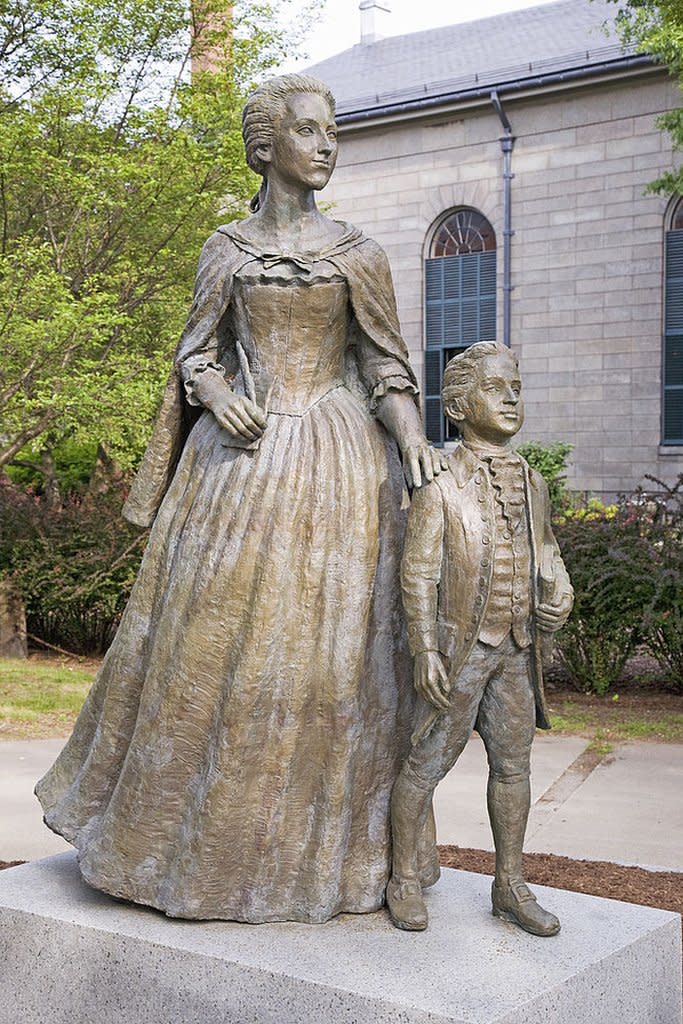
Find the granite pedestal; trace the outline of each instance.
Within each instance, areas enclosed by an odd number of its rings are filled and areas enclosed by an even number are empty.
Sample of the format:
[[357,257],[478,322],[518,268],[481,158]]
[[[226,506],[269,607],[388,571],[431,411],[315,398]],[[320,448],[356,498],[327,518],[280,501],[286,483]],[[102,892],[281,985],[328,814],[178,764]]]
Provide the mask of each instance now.
[[0,1024],[319,1024],[619,1024],[681,1024],[681,918],[672,913],[535,886],[545,906],[562,917],[563,931],[553,939],[534,938],[490,915],[490,878],[447,870],[428,896],[431,925],[426,933],[407,933],[394,930],[385,913],[340,917],[322,926],[283,924],[252,926],[219,922],[193,923],[167,919],[155,911],[117,902],[87,887],[80,878],[74,853],[65,853],[0,873]]

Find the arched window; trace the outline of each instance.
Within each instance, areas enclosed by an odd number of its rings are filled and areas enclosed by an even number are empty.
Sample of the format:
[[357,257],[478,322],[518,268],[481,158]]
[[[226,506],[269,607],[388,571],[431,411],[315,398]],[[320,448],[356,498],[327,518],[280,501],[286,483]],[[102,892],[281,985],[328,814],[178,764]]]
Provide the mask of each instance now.
[[494,341],[496,334],[496,240],[492,226],[482,214],[471,208],[464,207],[449,213],[438,225],[433,235],[425,265],[425,390],[426,432],[429,439],[439,446],[457,437],[457,429],[443,417],[440,396],[441,383],[445,364],[454,355],[479,341]]
[[683,445],[683,199],[679,199],[670,220],[670,227],[666,234],[665,305],[664,326],[663,365],[662,371],[663,383],[662,440],[664,445]]

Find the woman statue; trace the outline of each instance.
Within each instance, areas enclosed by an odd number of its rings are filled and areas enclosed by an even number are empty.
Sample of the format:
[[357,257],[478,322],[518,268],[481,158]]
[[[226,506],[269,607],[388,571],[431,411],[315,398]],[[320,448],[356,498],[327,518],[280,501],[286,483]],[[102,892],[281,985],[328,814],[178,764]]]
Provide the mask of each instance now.
[[[398,443],[409,485],[429,482],[442,465],[424,438],[416,402],[417,387],[399,331],[389,270],[383,251],[354,227],[322,216],[313,199],[334,170],[337,148],[333,98],[321,81],[293,74],[268,81],[249,98],[243,114],[247,163],[264,178],[252,217],[218,228],[201,253],[193,304],[155,432],[127,504],[128,519],[153,526],[138,579],[110,650],[64,751],[37,788],[48,826],[78,847],[82,877],[97,889],[183,918],[321,922],[340,912],[367,912],[383,905],[390,864],[389,806],[391,790],[409,743],[413,688],[397,580],[406,505]],[[431,835],[425,844],[422,881],[428,885],[438,875]],[[181,404],[199,414],[191,426],[182,410]]]

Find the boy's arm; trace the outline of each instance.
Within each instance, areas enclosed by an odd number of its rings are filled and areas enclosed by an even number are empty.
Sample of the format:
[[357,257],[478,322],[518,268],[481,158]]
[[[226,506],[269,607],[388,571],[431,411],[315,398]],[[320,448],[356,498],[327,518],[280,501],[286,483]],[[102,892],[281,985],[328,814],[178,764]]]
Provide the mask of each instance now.
[[414,492],[408,518],[408,524],[401,568],[401,579],[403,602],[407,624],[410,649],[415,659],[414,679],[417,692],[428,702],[442,709],[448,708],[448,678],[438,647],[437,617],[438,611],[438,590],[441,574],[444,521],[442,493],[437,483],[433,482]]

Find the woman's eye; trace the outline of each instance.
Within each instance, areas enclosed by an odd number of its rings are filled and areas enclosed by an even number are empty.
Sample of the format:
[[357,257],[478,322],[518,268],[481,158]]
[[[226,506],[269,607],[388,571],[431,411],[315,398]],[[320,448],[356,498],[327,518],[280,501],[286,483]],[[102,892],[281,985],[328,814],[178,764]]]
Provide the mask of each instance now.
[[308,126],[303,126],[298,130],[298,134],[308,136],[312,135],[313,133],[312,129]]
[[327,137],[332,141],[336,141],[337,139],[337,133],[332,131],[331,131],[327,133]]

